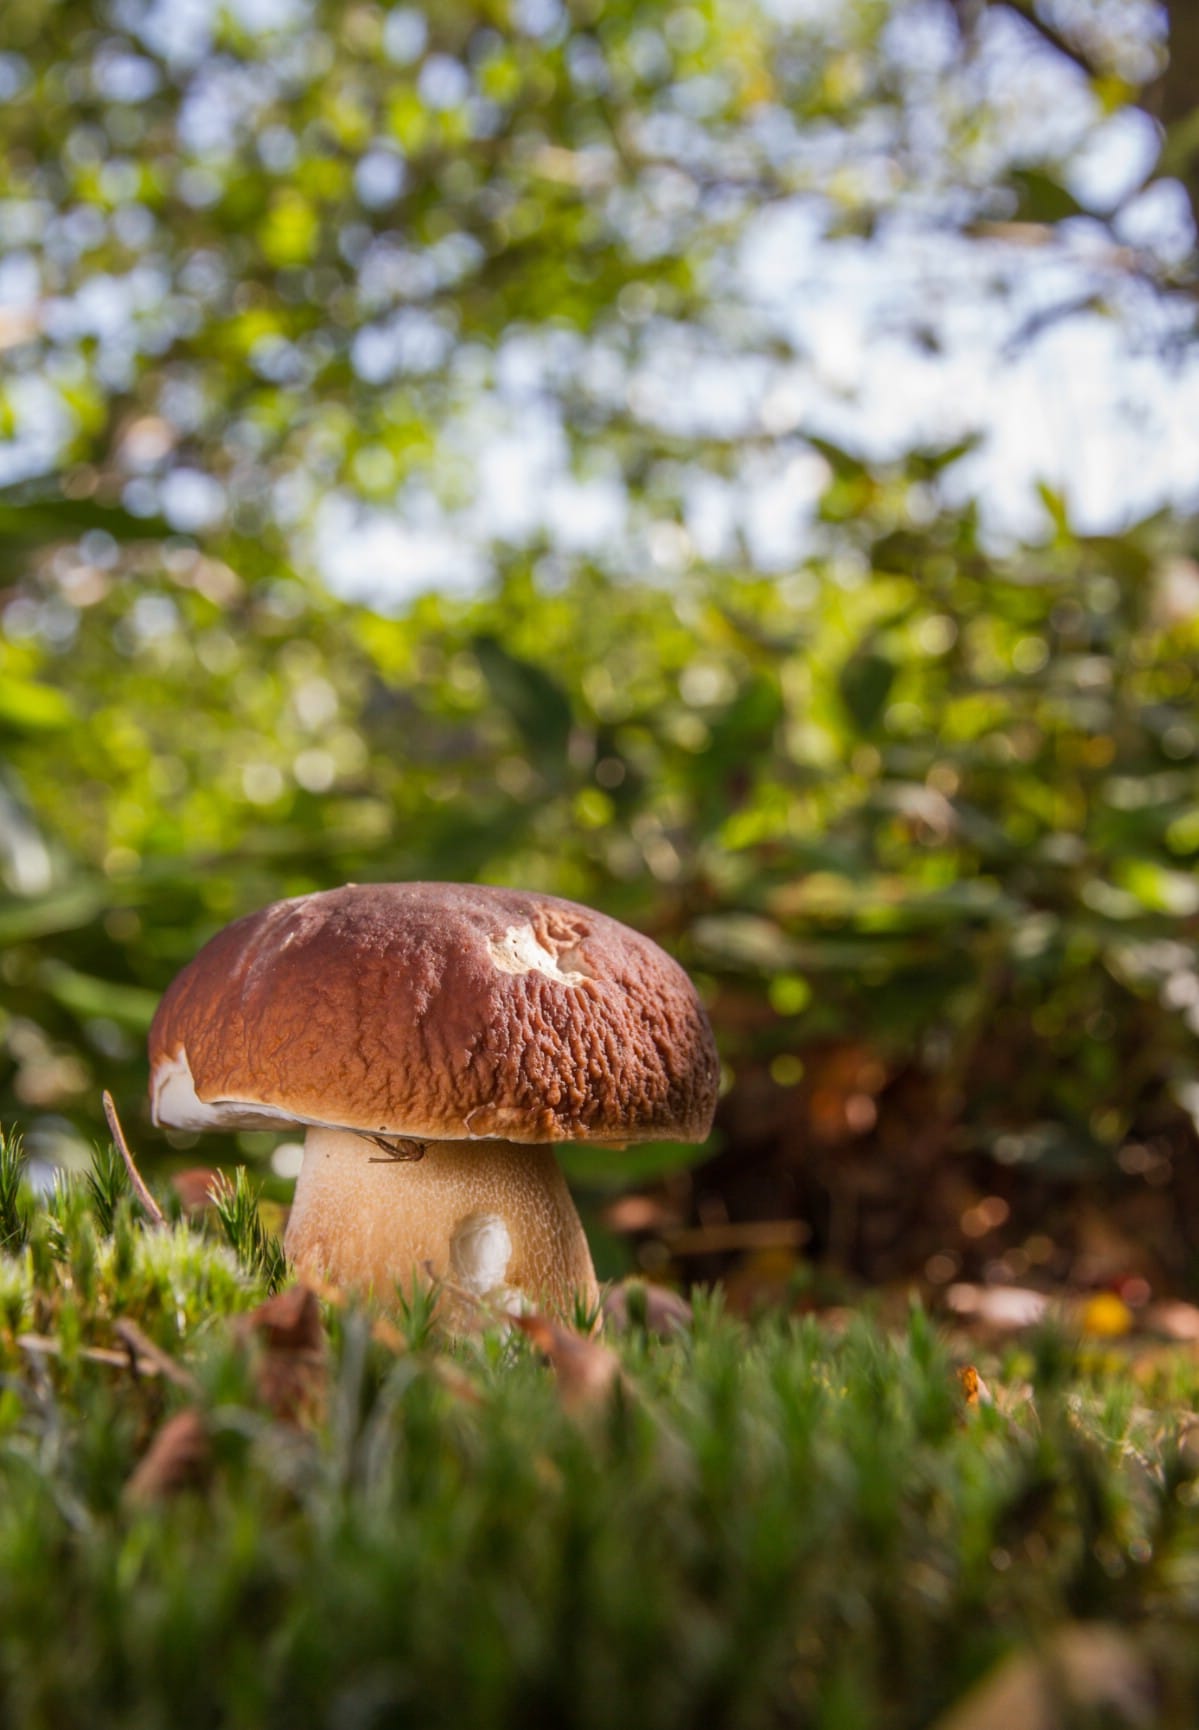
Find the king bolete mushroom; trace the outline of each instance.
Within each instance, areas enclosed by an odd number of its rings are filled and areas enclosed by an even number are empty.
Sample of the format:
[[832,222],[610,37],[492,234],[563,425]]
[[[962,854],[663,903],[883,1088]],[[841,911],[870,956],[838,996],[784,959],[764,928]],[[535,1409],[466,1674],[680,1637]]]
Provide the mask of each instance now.
[[590,1304],[598,1293],[587,1241],[552,1149],[555,1143],[704,1139],[716,1100],[718,1064],[708,1022],[687,974],[650,939],[599,913],[557,897],[468,885],[405,883],[345,887],[277,903],[220,931],[173,981],[150,1029],[151,1095],[155,1123],[190,1130],[307,1126],[304,1157],[284,1244],[297,1271],[388,1294],[431,1273],[475,1294],[514,1289],[530,1301],[567,1311],[577,1293]]

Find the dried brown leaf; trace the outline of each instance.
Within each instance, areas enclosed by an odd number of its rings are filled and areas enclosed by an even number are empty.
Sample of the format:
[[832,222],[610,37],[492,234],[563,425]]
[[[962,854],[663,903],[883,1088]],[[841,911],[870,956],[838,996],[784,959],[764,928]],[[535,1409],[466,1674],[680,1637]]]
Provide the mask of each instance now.
[[976,1408],[994,1405],[994,1398],[974,1364],[968,1364],[958,1369],[958,1378],[963,1392],[965,1403],[968,1408]]
[[125,1486],[126,1499],[135,1504],[148,1504],[188,1489],[203,1489],[209,1481],[211,1470],[211,1448],[203,1416],[195,1407],[188,1407],[176,1414],[159,1429]]
[[1199,1341],[1199,1308],[1192,1304],[1181,1301],[1163,1301],[1150,1306],[1143,1314],[1142,1324],[1146,1331],[1157,1334],[1172,1341],[1191,1343]]
[[946,1294],[946,1306],[957,1316],[1000,1332],[1034,1327],[1044,1321],[1050,1310],[1050,1301],[1042,1292],[1015,1286],[983,1286],[960,1283],[950,1286]]
[[682,1222],[678,1209],[663,1197],[636,1193],[618,1197],[603,1210],[603,1222],[608,1229],[621,1234],[663,1230],[681,1226]]
[[603,1313],[605,1324],[617,1333],[624,1333],[637,1326],[643,1326],[646,1332],[661,1338],[669,1338],[689,1331],[693,1318],[691,1306],[681,1295],[669,1288],[638,1280],[630,1280],[609,1288],[603,1297]]
[[594,1407],[607,1400],[621,1380],[620,1362],[614,1351],[594,1339],[582,1336],[541,1314],[533,1313],[513,1315],[511,1323],[525,1333],[536,1347],[545,1354],[554,1369],[563,1407],[573,1414]]
[[323,1407],[326,1379],[325,1332],[317,1296],[307,1285],[297,1284],[277,1294],[237,1320],[237,1333],[252,1356],[255,1382],[259,1398],[276,1419],[297,1425],[317,1419]]
[[1151,1724],[1155,1718],[1151,1671],[1134,1641],[1117,1628],[1100,1624],[1076,1624],[1059,1628],[1034,1651],[1017,1652],[999,1663],[962,1701],[938,1720],[933,1730],[1058,1730],[1080,1711],[1105,1713],[1104,1721],[1134,1728]]
[[239,1319],[238,1326],[244,1337],[257,1337],[267,1349],[284,1352],[322,1351],[325,1341],[325,1333],[316,1293],[304,1283],[298,1283],[273,1296]]
[[213,1186],[219,1183],[221,1174],[213,1168],[199,1167],[177,1172],[169,1179],[184,1213],[190,1217],[199,1216],[213,1208],[212,1195]]

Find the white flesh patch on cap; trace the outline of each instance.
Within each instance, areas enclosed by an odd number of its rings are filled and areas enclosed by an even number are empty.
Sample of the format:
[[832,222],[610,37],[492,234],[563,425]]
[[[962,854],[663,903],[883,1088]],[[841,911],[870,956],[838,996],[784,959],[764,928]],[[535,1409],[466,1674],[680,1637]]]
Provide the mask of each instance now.
[[573,986],[583,984],[589,976],[583,972],[564,969],[560,962],[579,958],[574,950],[564,950],[558,955],[542,944],[530,923],[508,927],[502,938],[490,938],[486,944],[496,969],[515,975],[536,971],[557,982]]
[[182,1047],[173,1057],[164,1059],[155,1067],[151,1077],[152,1118],[156,1124],[179,1129],[197,1131],[227,1128],[253,1127],[258,1124],[268,1128],[297,1121],[295,1115],[267,1103],[230,1101],[224,1100],[205,1102],[198,1099],[186,1051]]
[[477,1212],[467,1216],[456,1225],[450,1239],[450,1263],[453,1276],[460,1285],[475,1296],[481,1296],[502,1285],[512,1254],[512,1240],[502,1217],[495,1213]]

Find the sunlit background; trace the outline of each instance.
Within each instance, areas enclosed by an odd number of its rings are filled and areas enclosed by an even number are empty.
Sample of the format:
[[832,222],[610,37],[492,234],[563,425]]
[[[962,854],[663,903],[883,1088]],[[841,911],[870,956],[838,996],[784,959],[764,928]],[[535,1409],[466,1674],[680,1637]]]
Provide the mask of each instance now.
[[150,1171],[240,1159],[285,1203],[295,1144],[257,1135],[170,1144],[148,1124],[143,1036],[163,985],[222,922],[270,900],[350,880],[437,877],[540,887],[593,903],[651,933],[689,967],[707,999],[725,1063],[725,1097],[710,1147],[569,1154],[602,1269],[727,1278],[747,1296],[813,1279],[1059,1281],[1148,1292],[1198,1287],[1199,569],[1199,384],[1194,329],[1198,41],[1187,7],[1125,0],[866,0],[682,5],[543,0],[415,6],[7,1],[0,37],[0,1121],[20,1126],[39,1169],[84,1158],[109,1086]]

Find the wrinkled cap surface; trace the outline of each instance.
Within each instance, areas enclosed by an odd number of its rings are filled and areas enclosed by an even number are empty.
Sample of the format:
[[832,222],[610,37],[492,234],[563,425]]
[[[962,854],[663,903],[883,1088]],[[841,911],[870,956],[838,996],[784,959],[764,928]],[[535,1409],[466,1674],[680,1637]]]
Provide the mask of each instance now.
[[221,930],[177,977],[159,1005],[149,1036],[154,1121],[175,1128],[278,1127],[281,1120],[350,1128],[370,1134],[431,1139],[501,1138],[515,1142],[701,1140],[711,1127],[719,1068],[707,1019],[686,973],[651,940],[607,916],[560,898],[486,887],[408,883],[345,887],[274,904]]

